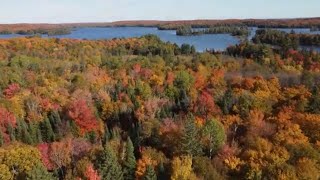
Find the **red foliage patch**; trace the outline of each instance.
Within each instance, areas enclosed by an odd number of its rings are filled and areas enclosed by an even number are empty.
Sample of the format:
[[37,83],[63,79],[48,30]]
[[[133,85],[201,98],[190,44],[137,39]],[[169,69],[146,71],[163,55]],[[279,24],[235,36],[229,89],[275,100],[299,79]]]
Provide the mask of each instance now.
[[54,168],[54,166],[50,159],[49,152],[50,152],[50,148],[49,144],[45,143],[41,144],[40,143],[37,147],[41,155],[41,159],[43,163],[48,170],[53,170]]
[[83,135],[86,133],[94,131],[95,132],[97,132],[99,127],[97,118],[95,116],[91,108],[90,108],[85,100],[78,100],[73,102],[72,102],[70,106],[69,105],[68,113],[69,117],[74,121],[79,128],[80,130],[80,134]]
[[7,109],[0,107],[0,130],[3,132],[5,132],[9,125],[13,126],[11,127],[16,127],[16,119],[13,113],[9,112]]
[[6,98],[12,98],[16,93],[20,91],[20,85],[16,83],[12,83],[14,84],[10,84],[3,92],[3,94],[4,94]]

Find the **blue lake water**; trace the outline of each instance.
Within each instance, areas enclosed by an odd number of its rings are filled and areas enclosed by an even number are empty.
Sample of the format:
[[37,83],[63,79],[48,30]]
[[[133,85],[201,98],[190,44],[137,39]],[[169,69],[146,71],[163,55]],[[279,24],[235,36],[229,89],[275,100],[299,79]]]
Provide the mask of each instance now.
[[[176,36],[176,32],[173,30],[167,30],[161,31],[156,28],[152,27],[106,27],[100,28],[93,27],[87,28],[77,28],[73,30],[71,34],[65,35],[52,36],[50,37],[59,38],[87,39],[93,40],[100,39],[127,38],[132,37],[139,37],[148,34],[153,34],[158,36],[161,40],[166,41],[180,45],[184,43],[190,44],[195,46],[198,51],[203,51],[207,49],[224,50],[229,46],[237,44],[241,41],[236,37],[234,37],[228,34],[206,34],[198,36]],[[289,28],[287,29],[278,29],[287,32],[291,32],[292,29],[297,33],[301,33],[320,34],[320,31],[311,32],[309,29],[299,28],[301,29],[295,28],[293,29]],[[4,38],[23,37],[23,35],[13,34],[8,35],[0,35],[0,39]],[[251,34],[249,37],[250,41],[255,34],[257,27],[251,27]],[[313,49],[320,51],[320,47],[314,47]],[[46,35],[42,37],[47,37]]]
[[[61,38],[88,39],[94,40],[99,39],[127,38],[132,37],[139,37],[144,35],[151,34],[157,35],[160,39],[164,41],[168,41],[180,45],[184,43],[190,44],[195,46],[198,51],[203,51],[207,49],[223,50],[227,47],[239,43],[239,39],[230,35],[226,34],[222,34],[194,36],[176,36],[176,32],[173,30],[167,30],[161,31],[156,28],[148,27],[107,27],[103,28],[78,28],[73,30],[71,34],[65,35],[52,36],[50,37]],[[20,37],[23,35],[12,34],[8,35],[0,35],[0,38],[5,38]]]

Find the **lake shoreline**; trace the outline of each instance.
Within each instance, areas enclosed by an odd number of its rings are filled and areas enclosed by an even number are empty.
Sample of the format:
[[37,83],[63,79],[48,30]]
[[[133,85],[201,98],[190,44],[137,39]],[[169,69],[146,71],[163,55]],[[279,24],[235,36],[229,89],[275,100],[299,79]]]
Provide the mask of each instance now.
[[[160,30],[155,27],[90,27],[82,27],[80,28],[71,28],[70,34],[54,35],[50,36],[46,35],[41,35],[41,37],[46,38],[64,38],[79,39],[100,40],[118,38],[125,38],[140,37],[144,35],[151,34],[158,36],[162,41],[167,42],[175,43],[178,45],[186,44],[195,45],[197,52],[203,52],[207,50],[224,51],[228,46],[238,44],[246,40],[251,41],[252,37],[254,37],[257,27],[248,27],[250,34],[247,39],[244,40],[232,35],[228,34],[203,34],[195,36],[177,36],[175,30]],[[294,30],[298,33],[306,33],[315,34],[320,33],[320,31],[310,31],[310,29],[302,28],[296,28],[292,30]],[[0,39],[5,39],[19,37],[25,37],[28,35],[10,34],[0,34]],[[281,28],[280,30],[287,32],[291,32],[292,28]],[[311,47],[319,52],[320,52],[320,47]]]

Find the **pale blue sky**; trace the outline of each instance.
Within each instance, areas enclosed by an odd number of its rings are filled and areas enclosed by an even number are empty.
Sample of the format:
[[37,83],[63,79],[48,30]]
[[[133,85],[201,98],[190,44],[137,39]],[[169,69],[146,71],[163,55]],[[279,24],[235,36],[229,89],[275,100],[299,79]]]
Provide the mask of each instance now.
[[77,22],[106,22],[122,20],[167,20],[190,19],[216,19],[239,18],[282,18],[305,17],[320,17],[320,0],[1,0],[0,7],[0,23],[17,23],[21,22],[30,23],[54,23]]

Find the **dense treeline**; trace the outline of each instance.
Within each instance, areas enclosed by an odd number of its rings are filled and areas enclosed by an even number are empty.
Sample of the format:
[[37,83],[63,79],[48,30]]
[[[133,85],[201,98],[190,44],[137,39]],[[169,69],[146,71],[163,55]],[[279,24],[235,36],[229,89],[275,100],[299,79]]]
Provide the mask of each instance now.
[[253,42],[258,43],[265,43],[274,45],[278,45],[279,47],[287,49],[287,50],[291,48],[296,49],[299,47],[299,40],[298,36],[294,33],[287,33],[283,31],[270,29],[259,29],[256,31],[256,35],[252,38]]
[[36,34],[52,36],[57,35],[62,35],[71,34],[71,29],[64,28],[62,29],[43,29],[27,30],[20,30],[16,32],[10,32],[10,34],[14,33],[22,35],[36,35]]
[[107,23],[77,23],[55,24],[0,24],[0,32],[14,32],[31,30],[50,29],[69,29],[83,27],[111,27],[128,26],[135,27],[133,26],[146,27],[156,27],[160,30],[176,30],[182,26],[190,26],[193,28],[208,28],[212,26],[245,26],[252,27],[275,28],[303,28],[320,29],[320,18],[298,18],[296,19],[246,19],[240,20],[236,19],[216,20],[194,20],[172,21],[154,21],[150,20],[140,21],[122,21]]
[[107,179],[177,179],[181,180],[200,179],[319,179],[320,147],[320,102],[319,91],[320,57],[318,53],[292,50],[279,52],[266,45],[247,43],[228,48],[227,54],[196,53],[193,47],[188,45],[179,46],[161,41],[157,37],[149,35],[139,38],[89,41],[85,40],[28,38],[0,40],[0,173],[0,179],[86,179],[90,180]]
[[12,34],[12,32],[8,30],[2,30],[4,31],[0,31],[0,35],[3,35]]
[[301,45],[307,45],[316,46],[320,46],[320,34],[299,34],[299,41]]
[[242,20],[243,24],[249,26],[254,26],[262,28],[305,28],[320,27],[320,25],[319,18],[299,18],[297,19],[256,19]]
[[244,24],[239,22],[234,22],[230,23],[226,22],[225,23],[221,22],[211,23],[193,23],[195,24],[184,22],[186,23],[179,23],[175,24],[175,23],[160,25],[158,25],[158,30],[177,30],[182,27],[199,28],[204,28],[208,29],[212,27],[233,27],[231,26],[238,27],[244,27]]
[[190,36],[194,35],[211,34],[231,34],[232,36],[247,37],[250,33],[249,29],[246,27],[227,26],[222,26],[212,27],[204,29],[193,29],[192,27],[188,26],[182,26],[176,30],[176,34],[179,36]]
[[12,31],[6,30],[0,31],[0,34],[4,35],[11,34],[28,35],[46,35],[50,36],[59,35],[64,35],[71,34],[71,29],[63,28],[61,29],[43,29],[25,30]]
[[279,46],[279,47],[287,49],[296,49],[301,45],[316,46],[320,46],[320,35],[318,34],[298,34],[293,31],[291,33],[287,33],[279,30],[265,29],[261,29],[256,31],[256,35],[253,38],[253,42],[258,43],[265,43]]

